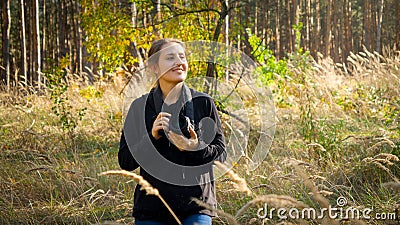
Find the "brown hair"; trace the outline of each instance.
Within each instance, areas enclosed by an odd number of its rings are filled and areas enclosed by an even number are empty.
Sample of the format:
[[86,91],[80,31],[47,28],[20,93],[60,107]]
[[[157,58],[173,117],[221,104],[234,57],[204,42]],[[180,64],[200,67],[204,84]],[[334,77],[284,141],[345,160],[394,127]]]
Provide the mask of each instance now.
[[[185,44],[181,40],[172,38],[164,38],[153,41],[148,53],[148,57],[149,61],[148,64],[153,64],[157,62],[158,62],[159,56],[159,54],[155,54],[158,52],[163,48],[161,47],[168,43],[176,43],[180,45],[185,49]],[[153,56],[154,55],[156,56]],[[154,57],[151,57],[152,56]]]

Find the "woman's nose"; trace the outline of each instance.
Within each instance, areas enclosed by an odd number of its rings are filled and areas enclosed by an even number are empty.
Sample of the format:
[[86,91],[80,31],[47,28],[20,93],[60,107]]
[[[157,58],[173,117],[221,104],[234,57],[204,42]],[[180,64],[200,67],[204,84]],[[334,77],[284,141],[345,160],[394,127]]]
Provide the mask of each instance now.
[[176,65],[182,65],[183,64],[183,60],[182,59],[178,57],[176,61],[175,62]]

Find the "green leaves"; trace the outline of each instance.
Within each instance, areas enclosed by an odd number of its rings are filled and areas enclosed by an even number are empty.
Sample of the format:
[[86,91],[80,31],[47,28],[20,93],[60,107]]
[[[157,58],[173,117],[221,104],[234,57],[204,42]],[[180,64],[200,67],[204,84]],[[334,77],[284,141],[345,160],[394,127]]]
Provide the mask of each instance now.
[[266,85],[270,87],[278,104],[279,107],[285,107],[290,106],[289,100],[291,97],[288,90],[289,87],[286,84],[287,80],[291,80],[291,73],[288,68],[287,62],[285,59],[277,60],[272,51],[268,47],[260,38],[255,35],[251,33],[250,29],[246,29],[249,36],[249,42],[253,50],[252,54],[257,61],[260,65],[257,69],[258,76],[258,80],[262,85]]
[[62,65],[68,57],[68,55],[61,60],[61,64],[58,66],[54,66],[49,70],[44,73],[47,80],[46,85],[50,93],[50,98],[53,102],[52,111],[58,118],[64,131],[71,135],[77,126],[79,121],[81,121],[87,109],[86,107],[79,109],[74,109],[69,101],[68,95],[68,91],[69,85],[67,81],[67,71],[64,69],[66,65]]

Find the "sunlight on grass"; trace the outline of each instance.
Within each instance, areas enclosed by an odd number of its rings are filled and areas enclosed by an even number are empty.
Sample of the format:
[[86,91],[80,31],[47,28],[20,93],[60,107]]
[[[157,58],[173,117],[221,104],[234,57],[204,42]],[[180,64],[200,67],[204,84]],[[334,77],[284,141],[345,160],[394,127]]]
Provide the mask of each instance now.
[[[236,178],[225,176],[216,181],[219,211],[230,215],[238,224],[276,224],[280,222],[276,217],[268,221],[257,218],[257,211],[265,201],[269,203],[283,199],[302,206],[306,205],[318,209],[330,205],[334,206],[339,196],[348,199],[347,206],[358,207],[373,207],[374,212],[394,213],[399,207],[400,147],[400,129],[399,125],[400,107],[400,54],[385,58],[368,52],[363,55],[353,54],[348,65],[336,65],[329,59],[322,59],[306,72],[291,68],[295,76],[290,80],[279,76],[282,91],[273,92],[278,94],[285,90],[285,96],[273,96],[286,102],[285,107],[277,108],[278,120],[277,129],[273,145],[268,157],[256,170],[249,174],[243,161],[233,168]],[[130,215],[133,204],[133,194],[136,182],[126,178],[97,176],[102,172],[119,168],[117,158],[119,139],[122,126],[122,104],[121,87],[114,84],[98,83],[90,85],[76,81],[67,92],[72,111],[87,107],[85,114],[71,133],[66,134],[61,127],[59,118],[52,113],[52,103],[47,92],[41,95],[29,94],[29,90],[14,90],[0,92],[0,161],[1,165],[0,176],[0,224],[56,224],[60,223],[87,224],[133,224],[133,219]],[[288,219],[285,224],[295,223],[310,224],[337,224],[337,220],[322,219],[296,221]],[[395,221],[353,220],[354,224],[388,224]],[[214,224],[230,224],[222,215],[214,219]],[[258,135],[250,135],[249,149],[254,148]],[[237,181],[244,182],[247,195],[238,190]]]

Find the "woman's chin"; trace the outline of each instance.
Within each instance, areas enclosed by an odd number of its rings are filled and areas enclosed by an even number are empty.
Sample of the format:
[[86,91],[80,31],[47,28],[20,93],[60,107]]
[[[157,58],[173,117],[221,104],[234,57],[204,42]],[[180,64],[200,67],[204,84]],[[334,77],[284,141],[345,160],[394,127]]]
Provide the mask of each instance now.
[[177,84],[182,82],[185,81],[187,76],[185,75],[187,74],[182,74],[182,75],[175,77],[176,78],[172,80]]

